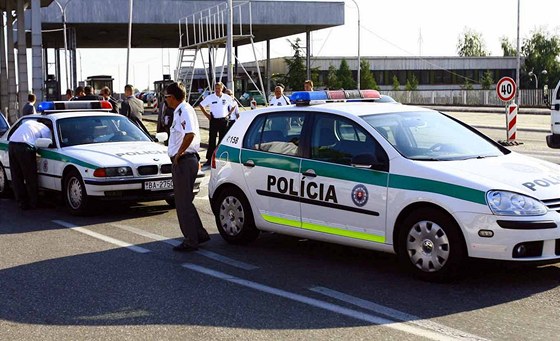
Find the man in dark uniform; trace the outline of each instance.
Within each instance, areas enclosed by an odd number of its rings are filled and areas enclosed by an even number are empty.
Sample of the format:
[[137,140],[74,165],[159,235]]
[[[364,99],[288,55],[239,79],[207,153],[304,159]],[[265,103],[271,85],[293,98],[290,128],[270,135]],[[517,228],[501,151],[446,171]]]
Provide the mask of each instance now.
[[38,138],[52,138],[50,129],[44,124],[32,119],[27,119],[13,132],[9,139],[8,151],[10,163],[10,168],[14,192],[18,206],[22,209],[37,208],[38,194],[37,165],[35,143]]
[[168,154],[172,161],[172,173],[176,210],[180,227],[185,239],[180,245],[174,247],[174,251],[185,252],[196,251],[199,244],[210,240],[208,233],[204,228],[198,213],[193,203],[193,189],[199,167],[199,158],[200,138],[199,125],[195,111],[191,105],[185,102],[186,92],[184,86],[178,83],[171,83],[166,90],[165,100],[169,107],[174,108],[174,116],[170,131],[170,137],[168,149]]

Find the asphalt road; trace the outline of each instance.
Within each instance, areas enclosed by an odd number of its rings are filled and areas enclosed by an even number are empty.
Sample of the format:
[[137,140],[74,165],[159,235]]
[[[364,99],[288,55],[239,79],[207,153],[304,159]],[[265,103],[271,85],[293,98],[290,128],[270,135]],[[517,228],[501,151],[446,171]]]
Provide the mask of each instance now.
[[[419,340],[424,339],[557,340],[560,333],[558,318],[560,314],[560,269],[558,265],[538,267],[517,267],[491,262],[474,262],[465,269],[464,280],[445,284],[430,284],[413,279],[400,270],[395,256],[267,233],[248,246],[235,246],[225,243],[218,234],[207,198],[205,182],[195,202],[212,240],[196,253],[179,255],[171,250],[181,236],[174,211],[163,202],[101,205],[91,217],[69,216],[58,199],[42,195],[40,210],[20,212],[12,199],[0,199],[0,340],[70,340],[95,339],[128,340],[180,339],[199,340],[279,339],[314,340]],[[524,153],[559,160],[544,144],[544,131],[523,130],[520,138],[524,143],[513,148]],[[484,133],[501,135],[500,128],[491,126],[487,117],[476,124]]]

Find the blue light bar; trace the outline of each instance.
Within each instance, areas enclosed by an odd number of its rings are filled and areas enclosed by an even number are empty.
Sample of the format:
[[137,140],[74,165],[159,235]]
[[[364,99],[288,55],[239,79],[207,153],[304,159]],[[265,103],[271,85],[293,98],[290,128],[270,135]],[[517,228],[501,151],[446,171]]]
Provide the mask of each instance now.
[[54,110],[55,106],[54,102],[50,101],[44,101],[46,102],[42,102],[38,105],[37,112],[43,112],[47,110]]
[[294,92],[291,96],[290,100],[292,103],[299,104],[307,104],[311,101],[325,101],[329,98],[328,97],[327,93],[324,91],[301,91],[297,92]]

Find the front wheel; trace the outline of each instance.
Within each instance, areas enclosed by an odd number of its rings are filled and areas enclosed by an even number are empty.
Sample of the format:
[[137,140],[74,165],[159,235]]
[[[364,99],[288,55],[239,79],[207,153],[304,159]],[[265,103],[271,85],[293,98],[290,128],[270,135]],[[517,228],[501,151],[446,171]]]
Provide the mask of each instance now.
[[215,217],[218,230],[223,239],[232,244],[246,244],[256,239],[260,232],[256,227],[250,205],[245,195],[240,190],[231,188],[225,190],[219,195],[217,203],[218,206],[216,212]]
[[83,215],[89,211],[89,199],[87,195],[86,189],[82,179],[80,175],[77,171],[73,170],[67,174],[64,178],[63,194],[65,203],[71,214],[76,215]]
[[401,264],[416,276],[423,280],[439,282],[452,279],[456,276],[466,258],[467,253],[460,229],[453,218],[437,209],[425,208],[411,213],[404,221],[399,231],[398,244],[398,256]]

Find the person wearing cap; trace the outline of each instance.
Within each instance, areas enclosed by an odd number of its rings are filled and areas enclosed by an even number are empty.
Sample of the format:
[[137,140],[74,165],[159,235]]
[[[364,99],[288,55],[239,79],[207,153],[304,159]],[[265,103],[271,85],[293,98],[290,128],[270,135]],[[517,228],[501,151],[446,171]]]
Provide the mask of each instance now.
[[286,106],[291,104],[291,103],[289,99],[286,95],[283,94],[284,87],[280,84],[275,87],[274,91],[274,95],[269,102],[270,107],[271,106]]
[[[227,131],[227,117],[236,109],[232,97],[224,93],[223,94],[224,86],[222,82],[217,82],[214,87],[215,93],[208,95],[204,100],[200,102],[199,107],[204,115],[210,120],[208,148],[206,154],[206,161],[203,166],[207,166],[210,164],[210,160],[217,145],[216,138],[218,138],[218,144],[220,143]],[[208,105],[210,112],[205,109]]]

